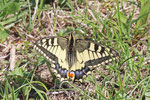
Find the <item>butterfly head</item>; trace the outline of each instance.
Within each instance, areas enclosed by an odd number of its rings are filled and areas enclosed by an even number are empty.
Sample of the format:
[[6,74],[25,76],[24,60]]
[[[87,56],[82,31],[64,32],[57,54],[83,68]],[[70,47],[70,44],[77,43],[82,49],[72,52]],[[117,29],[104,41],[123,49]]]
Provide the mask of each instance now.
[[71,44],[75,44],[75,37],[73,33],[72,32],[69,36],[70,45]]

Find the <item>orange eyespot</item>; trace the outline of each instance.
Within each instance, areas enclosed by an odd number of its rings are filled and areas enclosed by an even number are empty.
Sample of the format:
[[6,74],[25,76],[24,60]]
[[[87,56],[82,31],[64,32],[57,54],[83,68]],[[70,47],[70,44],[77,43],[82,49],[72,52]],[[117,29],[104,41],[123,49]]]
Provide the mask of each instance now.
[[67,75],[68,77],[73,78],[74,78],[75,74],[74,76],[74,72],[68,72]]
[[69,77],[70,76],[72,79],[74,77],[74,73],[70,73]]

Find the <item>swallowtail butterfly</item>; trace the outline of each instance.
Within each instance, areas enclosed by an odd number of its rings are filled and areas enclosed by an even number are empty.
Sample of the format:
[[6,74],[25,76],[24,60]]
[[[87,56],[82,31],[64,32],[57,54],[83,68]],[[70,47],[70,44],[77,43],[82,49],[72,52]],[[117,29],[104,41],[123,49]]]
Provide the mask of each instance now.
[[99,66],[107,65],[108,64],[115,60],[115,61],[119,59],[119,56],[117,52],[112,49],[108,47],[106,47],[98,43],[93,42],[89,40],[75,39],[74,35],[70,34],[71,35],[67,38],[68,37],[53,37],[55,36],[39,39],[41,40],[36,41],[34,48],[44,56],[51,64],[51,68],[54,73],[55,73],[56,77],[60,78],[60,81],[67,80],[68,80],[77,81],[75,80],[81,81],[88,75],[92,73],[90,72]]

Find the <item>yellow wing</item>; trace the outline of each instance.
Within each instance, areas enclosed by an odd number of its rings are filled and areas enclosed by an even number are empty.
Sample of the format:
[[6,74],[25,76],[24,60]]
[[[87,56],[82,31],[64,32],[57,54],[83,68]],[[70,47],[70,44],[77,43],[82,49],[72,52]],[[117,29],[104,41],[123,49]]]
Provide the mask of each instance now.
[[44,57],[45,57],[50,61],[53,63],[55,63],[59,61],[57,60],[63,61],[65,60],[66,54],[67,38],[59,37],[47,37],[49,38],[44,38],[39,40],[35,43],[34,48],[35,49],[40,52],[40,53],[44,55]]

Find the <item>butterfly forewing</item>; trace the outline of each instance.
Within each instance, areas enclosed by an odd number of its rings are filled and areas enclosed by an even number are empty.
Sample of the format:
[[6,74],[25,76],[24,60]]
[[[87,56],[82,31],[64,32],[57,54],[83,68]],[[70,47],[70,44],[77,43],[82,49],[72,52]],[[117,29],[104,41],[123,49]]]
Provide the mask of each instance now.
[[96,43],[89,41],[81,40],[77,40],[76,45],[77,57],[80,57],[77,59],[80,59],[81,61],[80,56],[82,59],[82,63],[83,62],[89,66],[92,66],[100,64],[103,62],[105,62],[102,64],[106,64],[110,62],[114,59],[114,60],[118,59],[119,56],[117,52],[116,53],[113,49],[106,47],[105,47],[97,43]]
[[66,48],[67,40],[66,38],[58,37],[50,37],[48,38],[44,38],[39,40],[35,43],[34,48],[42,54],[49,60],[54,62],[58,62],[58,60],[63,60],[61,61],[65,60],[66,53],[65,48]]

